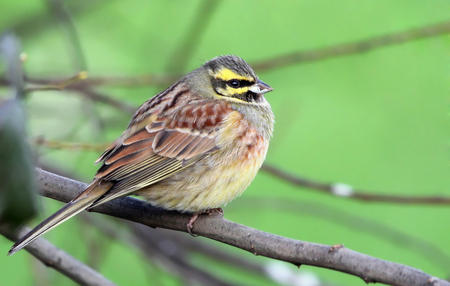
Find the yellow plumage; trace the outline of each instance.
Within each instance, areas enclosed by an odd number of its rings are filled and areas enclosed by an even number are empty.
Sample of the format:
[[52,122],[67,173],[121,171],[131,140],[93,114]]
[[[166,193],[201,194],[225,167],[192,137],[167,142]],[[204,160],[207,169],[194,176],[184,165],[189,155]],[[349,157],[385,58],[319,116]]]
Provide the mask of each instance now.
[[[264,161],[268,147],[268,141],[257,135],[257,130],[248,126],[250,125],[239,112],[233,111],[227,117],[218,132],[217,144],[222,147],[194,165],[172,176],[169,180],[165,180],[141,190],[137,194],[144,197],[153,204],[166,209],[173,209],[184,212],[196,212],[209,209],[222,207],[242,193],[252,181]],[[266,123],[271,126],[273,122]],[[242,140],[236,140],[239,136]]]

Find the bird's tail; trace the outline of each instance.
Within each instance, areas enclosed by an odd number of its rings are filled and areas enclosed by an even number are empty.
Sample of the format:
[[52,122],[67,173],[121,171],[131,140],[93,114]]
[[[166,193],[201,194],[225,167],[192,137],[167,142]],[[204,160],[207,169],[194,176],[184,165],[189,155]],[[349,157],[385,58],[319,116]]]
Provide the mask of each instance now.
[[17,252],[43,234],[91,206],[94,202],[100,198],[111,188],[111,184],[100,183],[98,182],[93,182],[87,189],[52,215],[46,219],[29,232],[13,245],[7,255],[11,255]]

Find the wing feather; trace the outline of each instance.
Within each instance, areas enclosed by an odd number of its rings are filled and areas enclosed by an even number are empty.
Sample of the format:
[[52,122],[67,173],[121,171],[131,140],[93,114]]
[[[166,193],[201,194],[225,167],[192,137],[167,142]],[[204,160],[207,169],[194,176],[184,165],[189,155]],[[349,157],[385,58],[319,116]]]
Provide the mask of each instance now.
[[149,134],[149,132],[144,128],[142,128],[142,129],[132,134],[123,141],[122,145],[131,145],[137,142],[144,140],[151,140],[152,138],[153,133]]
[[[95,177],[100,180],[113,182],[114,185],[107,194],[93,204],[93,207],[118,197],[124,196],[145,187],[158,182],[188,167],[216,150],[216,136],[223,119],[232,109],[225,103],[214,100],[204,100],[199,108],[199,102],[183,105],[177,109],[170,109],[164,108],[165,112],[161,113],[157,110],[158,105],[154,106],[155,110],[140,112],[140,122],[144,121],[148,124],[130,134],[124,133],[116,145],[109,148],[101,158],[104,162]],[[143,118],[143,114],[147,114],[147,119]]]
[[145,140],[142,140],[135,143],[127,146],[123,145],[118,148],[113,154],[109,155],[105,162],[108,165],[121,159],[124,158],[129,155],[141,152],[142,151],[151,147],[153,142],[149,139]]

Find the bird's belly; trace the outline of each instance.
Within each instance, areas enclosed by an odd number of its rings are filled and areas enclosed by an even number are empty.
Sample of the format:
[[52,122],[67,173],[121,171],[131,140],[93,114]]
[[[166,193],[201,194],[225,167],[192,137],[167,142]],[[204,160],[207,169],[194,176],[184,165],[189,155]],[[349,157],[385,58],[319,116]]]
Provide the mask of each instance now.
[[257,146],[247,147],[231,148],[227,151],[220,151],[209,156],[180,172],[158,183],[136,193],[142,196],[152,204],[167,209],[172,209],[184,212],[196,212],[208,209],[222,207],[241,194],[248,186],[254,178],[264,160],[268,145],[261,141]]

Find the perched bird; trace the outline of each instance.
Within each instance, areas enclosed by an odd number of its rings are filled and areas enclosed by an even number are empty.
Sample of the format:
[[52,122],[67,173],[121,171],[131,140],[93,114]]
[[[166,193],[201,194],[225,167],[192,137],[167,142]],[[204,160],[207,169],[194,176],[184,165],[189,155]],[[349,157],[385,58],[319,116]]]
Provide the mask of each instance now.
[[251,67],[240,57],[227,55],[212,59],[199,68],[189,73],[167,89],[147,101],[135,112],[128,127],[118,139],[110,145],[97,161],[102,163],[92,183],[79,195],[37,226],[13,245],[8,254],[13,254],[27,245],[39,236],[82,211],[102,204],[116,198],[132,194],[141,196],[153,205],[170,210],[194,213],[187,226],[189,233],[199,214],[221,207],[242,193],[252,181],[264,161],[273,129],[274,116],[270,106],[263,95],[273,89],[259,79]]

